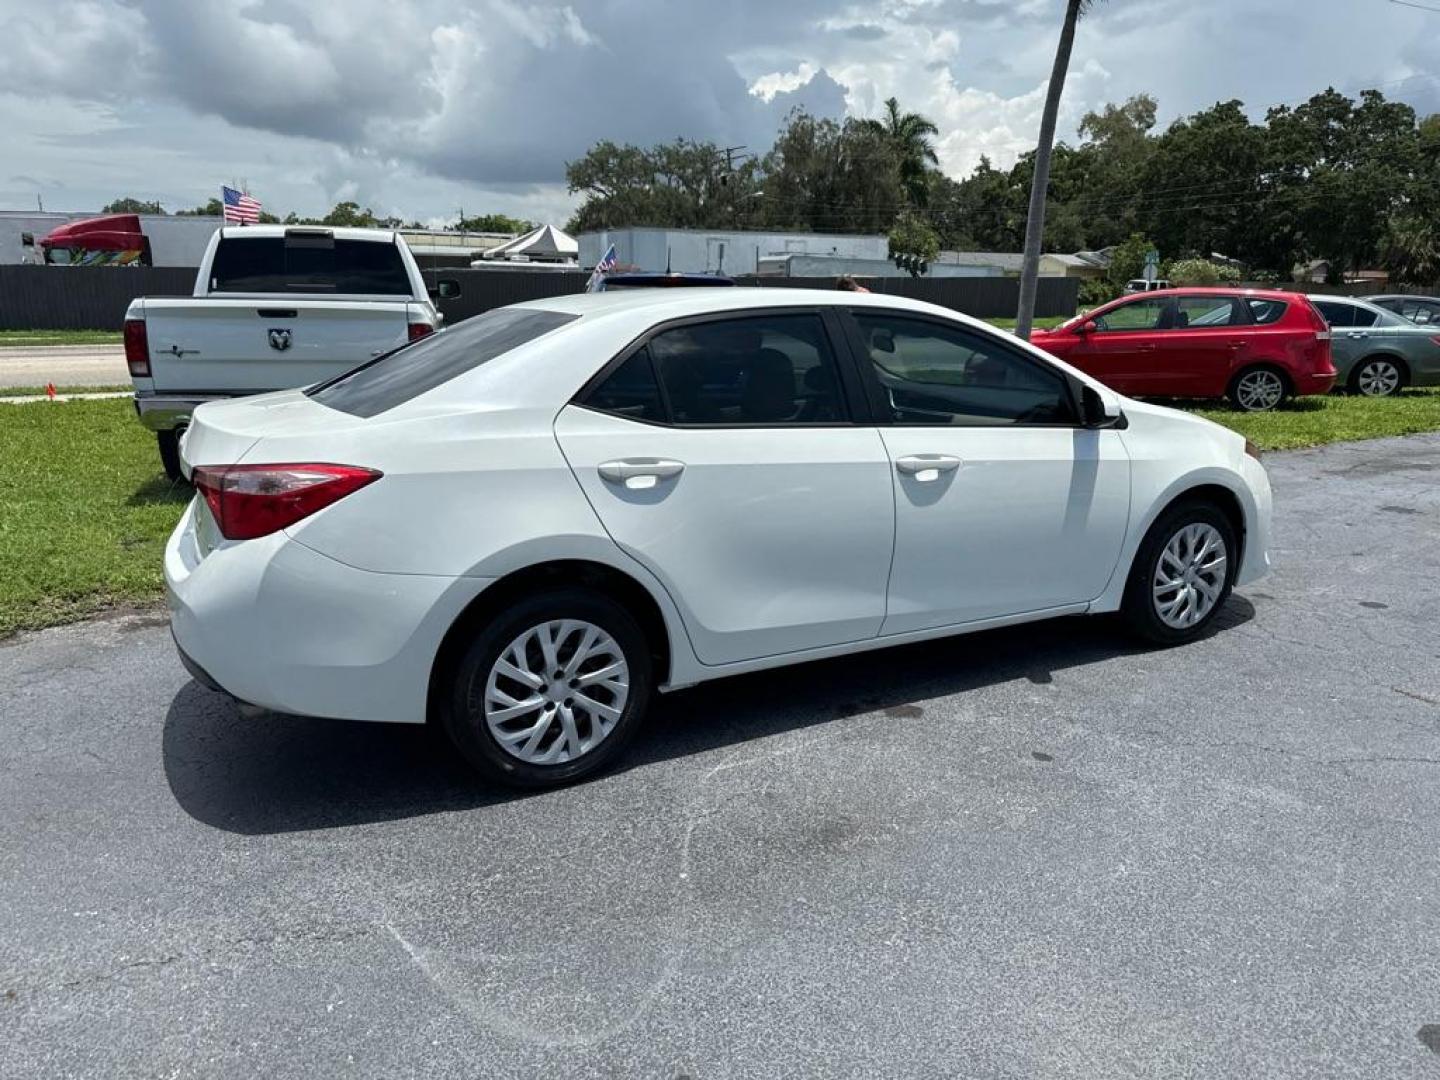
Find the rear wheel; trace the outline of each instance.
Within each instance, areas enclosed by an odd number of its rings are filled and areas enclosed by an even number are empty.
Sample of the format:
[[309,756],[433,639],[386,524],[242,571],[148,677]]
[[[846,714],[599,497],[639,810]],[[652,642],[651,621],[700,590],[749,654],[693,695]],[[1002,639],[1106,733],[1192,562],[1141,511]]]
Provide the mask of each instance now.
[[1282,372],[1270,367],[1252,367],[1239,373],[1232,382],[1227,395],[1235,406],[1244,411],[1267,411],[1273,409],[1283,402],[1289,393],[1289,384]]
[[175,430],[157,432],[157,440],[160,458],[166,476],[173,481],[182,477],[178,444],[180,432]]
[[1405,385],[1405,374],[1399,362],[1389,357],[1378,356],[1364,359],[1352,371],[1349,383],[1352,392],[1371,397],[1394,396]]
[[1239,551],[1234,529],[1226,515],[1210,501],[1183,502],[1167,510],[1148,531],[1134,559],[1122,607],[1123,617],[1136,634],[1155,644],[1179,645],[1201,637],[1230,594]]
[[581,588],[558,588],[535,595],[502,612],[480,631],[455,665],[442,715],[448,734],[470,763],[488,780],[516,787],[539,788],[572,783],[595,773],[617,758],[634,734],[648,705],[652,680],[650,652],[644,633],[625,608],[604,594]]

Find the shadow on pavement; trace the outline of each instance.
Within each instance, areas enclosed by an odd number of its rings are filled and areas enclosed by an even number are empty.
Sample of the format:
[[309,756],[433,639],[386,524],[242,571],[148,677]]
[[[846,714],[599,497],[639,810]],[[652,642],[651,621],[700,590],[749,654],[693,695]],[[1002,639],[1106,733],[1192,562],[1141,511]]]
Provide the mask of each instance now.
[[[324,720],[265,713],[253,718],[242,716],[233,701],[191,682],[175,696],[162,733],[164,768],[173,794],[184,810],[205,825],[249,835],[349,826],[486,806],[526,796],[481,785],[436,731],[425,727]],[[717,681],[656,698],[649,719],[618,768],[631,769],[863,713],[886,710],[899,719],[917,715],[915,703],[1022,678],[1048,684],[1056,672],[1142,651],[1107,619],[1077,617],[892,648]],[[1219,632],[1255,617],[1252,603],[1233,595],[1214,626]]]

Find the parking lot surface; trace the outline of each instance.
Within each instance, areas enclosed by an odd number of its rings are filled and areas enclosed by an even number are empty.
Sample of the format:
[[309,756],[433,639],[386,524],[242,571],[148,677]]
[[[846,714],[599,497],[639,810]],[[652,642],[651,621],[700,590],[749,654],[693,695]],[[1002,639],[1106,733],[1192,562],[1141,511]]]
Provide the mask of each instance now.
[[0,645],[0,1070],[8,1077],[234,1076],[549,1077],[1419,1077],[1440,1073],[1440,624],[1440,435],[1269,456],[1277,502],[1275,573],[1231,601],[1214,636],[1174,652],[1138,650],[1100,619],[1012,629],[727,681],[664,698],[622,771],[570,790],[526,797],[480,789],[425,730],[241,714],[184,676],[159,616],[116,617]]

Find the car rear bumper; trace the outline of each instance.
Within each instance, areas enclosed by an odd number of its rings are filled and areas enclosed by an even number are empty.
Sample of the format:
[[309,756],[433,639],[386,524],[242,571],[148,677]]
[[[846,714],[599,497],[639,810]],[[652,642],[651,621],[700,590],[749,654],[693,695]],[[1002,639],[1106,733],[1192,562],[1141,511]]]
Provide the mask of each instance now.
[[137,395],[134,400],[137,415],[143,426],[154,431],[168,431],[187,425],[195,409],[206,401],[221,400],[221,396],[187,395]]
[[1328,373],[1318,374],[1312,373],[1293,376],[1296,396],[1323,395],[1329,393],[1334,387],[1337,377],[1337,373],[1333,371]]
[[183,663],[197,680],[241,700],[280,712],[370,721],[425,722],[431,666],[446,631],[490,579],[381,574],[358,570],[321,554],[280,532],[244,542],[221,542],[209,551],[196,519],[210,514],[197,500],[190,505],[165,548],[164,571],[172,630]]

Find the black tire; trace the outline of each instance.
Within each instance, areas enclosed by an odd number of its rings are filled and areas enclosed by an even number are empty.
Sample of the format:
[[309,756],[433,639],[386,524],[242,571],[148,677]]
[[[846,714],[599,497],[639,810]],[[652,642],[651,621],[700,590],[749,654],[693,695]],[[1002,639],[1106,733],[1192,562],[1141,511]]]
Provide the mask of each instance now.
[[[440,702],[440,720],[451,741],[485,780],[514,788],[535,789],[561,786],[588,778],[614,762],[623,752],[642,722],[653,689],[651,647],[638,623],[623,606],[603,593],[580,587],[559,587],[535,594],[504,610],[482,627],[443,678],[448,681]],[[550,765],[527,763],[506,750],[491,732],[484,713],[487,678],[499,655],[524,631],[555,619],[579,619],[605,630],[619,647],[629,670],[629,692],[619,720],[599,744],[573,761]]]
[[[1230,595],[1240,552],[1234,528],[1229,518],[1212,501],[1186,500],[1166,509],[1150,528],[1136,553],[1130,572],[1120,612],[1130,631],[1147,642],[1163,646],[1181,645],[1202,637]],[[1214,527],[1224,541],[1226,561],[1224,581],[1218,598],[1208,612],[1193,626],[1181,629],[1169,625],[1160,618],[1152,588],[1162,551],[1178,531],[1192,524],[1206,524]]]
[[[1236,374],[1227,388],[1226,396],[1235,408],[1246,412],[1269,411],[1279,407],[1293,395],[1293,386],[1287,375],[1280,369],[1268,364],[1259,364],[1245,368]],[[1242,382],[1248,377],[1263,374],[1277,378],[1281,389],[1279,397],[1274,400],[1273,404],[1260,408],[1247,404],[1240,390]]]
[[182,477],[178,442],[180,433],[177,429],[157,432],[157,440],[160,458],[166,477],[173,481]]
[[[1353,394],[1375,397],[1396,396],[1408,383],[1408,371],[1403,361],[1391,356],[1379,355],[1364,358],[1353,367],[1346,388]],[[1379,393],[1363,391],[1361,387],[1362,375],[1369,369],[1382,366],[1393,368],[1397,377],[1392,388]]]

